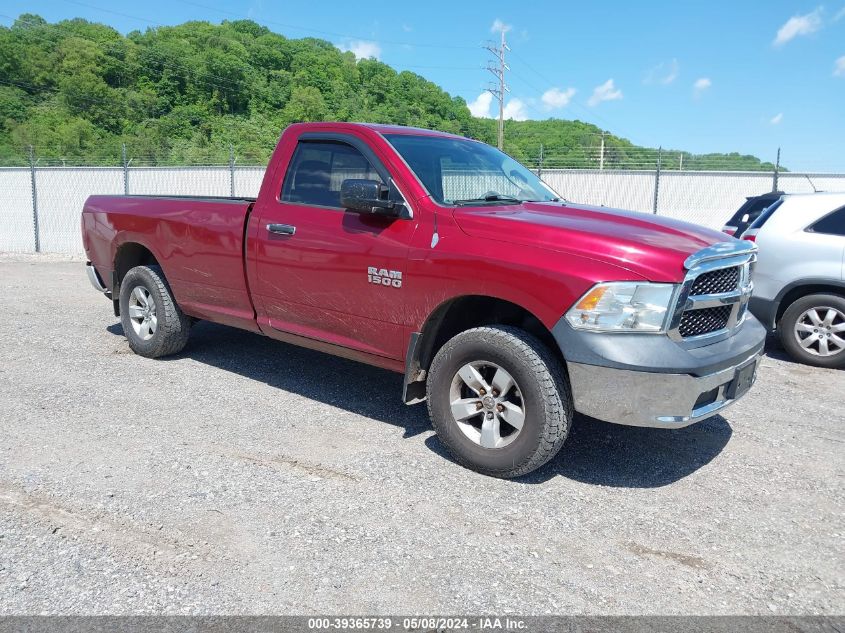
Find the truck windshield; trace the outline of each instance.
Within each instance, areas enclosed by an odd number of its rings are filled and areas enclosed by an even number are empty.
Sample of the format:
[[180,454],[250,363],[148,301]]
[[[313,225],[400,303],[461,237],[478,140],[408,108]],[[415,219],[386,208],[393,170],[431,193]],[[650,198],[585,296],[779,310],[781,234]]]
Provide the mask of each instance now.
[[557,194],[528,169],[499,150],[479,142],[456,138],[399,134],[389,134],[384,136],[411,168],[434,199],[440,204],[469,205],[504,205],[530,201],[555,201],[560,199]]

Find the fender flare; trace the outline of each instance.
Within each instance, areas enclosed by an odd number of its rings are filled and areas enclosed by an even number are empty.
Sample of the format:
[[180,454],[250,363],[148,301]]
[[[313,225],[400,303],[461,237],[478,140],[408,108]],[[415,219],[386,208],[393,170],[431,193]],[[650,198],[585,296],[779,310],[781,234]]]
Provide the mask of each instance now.
[[453,296],[443,301],[428,315],[419,331],[411,331],[406,352],[402,399],[407,404],[414,404],[424,401],[426,397],[427,366],[436,352],[434,348],[436,336],[452,305],[457,301],[474,298],[494,300],[509,304],[531,316],[542,326],[546,327],[543,321],[538,318],[534,312],[523,305],[500,296],[475,294]]
[[770,330],[777,326],[778,315],[781,313],[781,305],[785,297],[792,291],[802,287],[811,286],[826,286],[840,289],[845,295],[845,280],[841,279],[818,277],[809,277],[793,281],[783,287],[771,302],[767,316],[767,322],[763,324]]

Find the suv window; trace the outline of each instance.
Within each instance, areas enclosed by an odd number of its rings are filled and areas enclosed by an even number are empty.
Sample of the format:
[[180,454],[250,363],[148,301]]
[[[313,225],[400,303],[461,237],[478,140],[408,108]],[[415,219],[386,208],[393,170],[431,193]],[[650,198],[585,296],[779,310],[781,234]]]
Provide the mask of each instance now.
[[829,235],[845,235],[845,207],[828,214],[806,230],[816,233],[825,233]]
[[781,198],[763,210],[751,224],[747,230],[758,229],[762,227],[765,223],[783,203],[783,198]]
[[300,141],[291,160],[282,189],[281,201],[336,208],[340,208],[340,187],[344,179],[369,179],[384,183],[379,174],[367,159],[360,151],[348,144],[336,141]]
[[739,235],[751,225],[766,209],[780,198],[769,195],[764,195],[748,199],[737,211],[728,222],[727,225],[736,228],[736,235]]

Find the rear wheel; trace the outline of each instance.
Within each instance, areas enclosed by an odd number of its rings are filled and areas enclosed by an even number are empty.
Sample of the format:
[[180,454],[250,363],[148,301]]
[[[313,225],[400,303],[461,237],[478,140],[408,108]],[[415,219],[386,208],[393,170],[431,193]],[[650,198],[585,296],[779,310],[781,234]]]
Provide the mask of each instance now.
[[183,313],[177,304],[159,266],[138,266],[130,270],[122,280],[120,290],[120,309],[122,326],[130,347],[136,354],[150,358],[155,358],[177,353],[183,349],[187,342],[191,323],[190,318]]
[[428,372],[427,397],[429,413],[438,436],[459,463],[477,472],[503,478],[515,477],[531,472],[551,459],[560,449],[567,436],[572,417],[572,403],[569,389],[560,361],[535,337],[519,329],[507,326],[492,326],[471,329],[455,336],[438,351]]
[[815,294],[803,297],[792,303],[784,313],[778,325],[778,331],[782,344],[792,358],[803,363],[820,367],[835,368],[845,367],[845,298],[829,294]]

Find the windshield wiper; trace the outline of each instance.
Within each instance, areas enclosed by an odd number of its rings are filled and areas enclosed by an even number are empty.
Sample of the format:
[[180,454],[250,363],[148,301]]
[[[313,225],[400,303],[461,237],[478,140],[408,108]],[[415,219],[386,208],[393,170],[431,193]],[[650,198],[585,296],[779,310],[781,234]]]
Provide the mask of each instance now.
[[452,200],[455,205],[462,205],[474,203],[495,202],[506,202],[519,204],[523,202],[522,200],[509,196],[498,194],[490,194],[479,198],[471,199]]

